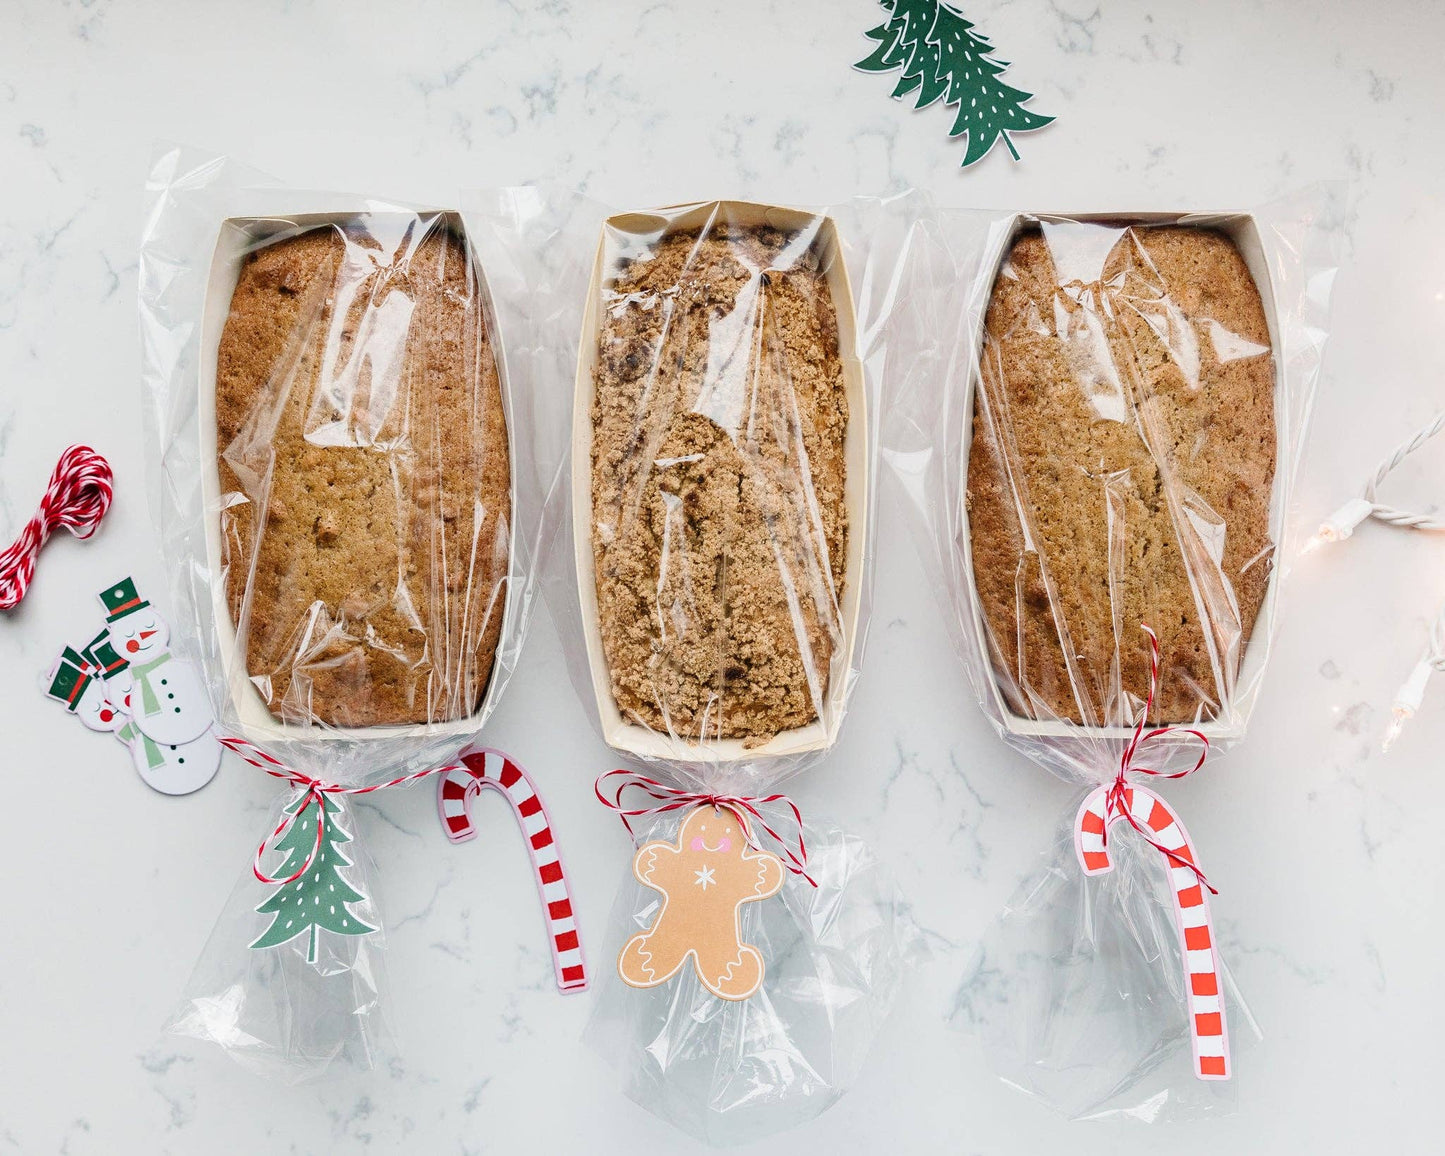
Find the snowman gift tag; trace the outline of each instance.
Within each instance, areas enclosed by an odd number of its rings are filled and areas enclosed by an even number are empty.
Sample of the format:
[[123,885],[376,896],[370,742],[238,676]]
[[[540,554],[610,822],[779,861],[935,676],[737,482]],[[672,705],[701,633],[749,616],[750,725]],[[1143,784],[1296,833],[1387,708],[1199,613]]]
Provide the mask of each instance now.
[[129,703],[124,701],[133,687],[133,678],[129,670],[129,661],[118,654],[111,645],[108,630],[103,629],[80,653],[97,672],[105,684],[108,697],[129,709]]
[[149,786],[163,793],[177,795],[190,793],[206,785],[219,767],[222,749],[209,729],[190,742],[175,744],[159,744],[137,729],[127,707],[128,694],[118,702],[109,696],[113,681],[102,684],[102,667],[94,661],[93,644],[82,654],[66,646],[50,677],[47,694],[61,702],[89,729],[110,732],[128,748],[135,769]]
[[206,785],[216,773],[221,761],[222,747],[209,729],[193,740],[178,744],[159,744],[139,730],[132,718],[127,717],[123,726],[116,732],[119,739],[127,744],[136,770],[149,787],[166,794],[179,795],[191,793]]
[[106,690],[95,668],[79,653],[67,645],[50,676],[47,694],[61,703],[90,730],[116,733],[126,724],[128,717],[122,708],[107,697]]
[[133,580],[127,577],[99,594],[107,612],[106,625],[111,650],[126,661],[134,685],[131,691],[131,716],[138,730],[162,746],[186,744],[200,737],[214,722],[209,700],[194,667],[169,653],[169,626],[150,603],[138,595]]

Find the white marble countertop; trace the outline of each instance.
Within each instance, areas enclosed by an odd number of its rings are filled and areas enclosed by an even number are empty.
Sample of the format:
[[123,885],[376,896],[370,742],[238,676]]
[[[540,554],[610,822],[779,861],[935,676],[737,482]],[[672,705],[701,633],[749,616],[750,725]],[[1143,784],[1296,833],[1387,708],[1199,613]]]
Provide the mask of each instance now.
[[[578,1043],[592,1000],[553,991],[524,858],[508,818],[488,807],[483,840],[454,850],[439,839],[430,790],[393,794],[362,808],[390,927],[388,962],[401,1054],[380,1070],[301,1087],[273,1086],[159,1033],[224,900],[251,856],[275,784],[235,762],[198,796],[170,801],[144,788],[115,746],[66,722],[35,688],[57,645],[94,616],[96,584],[125,571],[154,591],[164,583],[144,494],[135,291],[142,185],[155,142],[176,139],[230,154],[290,182],[445,204],[463,187],[559,178],[620,206],[730,195],[809,203],[918,184],[947,205],[1246,208],[1318,177],[1348,177],[1354,196],[1327,365],[1298,498],[1304,517],[1324,514],[1445,398],[1445,151],[1440,148],[1445,8],[1425,0],[1312,4],[974,0],[966,8],[1055,124],[961,174],[941,111],[913,113],[887,99],[891,79],[851,72],[881,11],[869,0],[728,3],[276,2],[237,5],[0,1],[0,539],[18,531],[61,447],[86,440],[113,460],[120,496],[95,541],[52,541],[25,606],[0,620],[0,704],[9,880],[0,916],[0,1151],[69,1153],[269,1151],[689,1151],[691,1143],[620,1096],[608,1067]],[[1445,904],[1439,878],[1445,679],[1388,756],[1378,746],[1392,692],[1414,661],[1445,588],[1441,542],[1375,527],[1299,567],[1249,740],[1175,791],[1221,893],[1216,908],[1232,965],[1266,1034],[1238,1063],[1239,1112],[1203,1125],[1071,1124],[991,1081],[974,1040],[946,1025],[978,937],[1050,838],[1073,791],[1002,747],[978,712],[904,531],[885,516],[878,542],[877,605],[862,681],[837,754],[791,784],[798,801],[859,831],[892,865],[935,946],[878,1042],[862,1084],[806,1130],[759,1145],[757,1151],[1047,1151],[1073,1143],[1128,1152],[1400,1150],[1439,1125]],[[595,944],[628,858],[625,833],[591,798],[591,777],[613,763],[567,679],[556,635],[543,615],[487,739],[521,754],[546,788]],[[1445,480],[1433,449],[1390,483],[1424,502]]]

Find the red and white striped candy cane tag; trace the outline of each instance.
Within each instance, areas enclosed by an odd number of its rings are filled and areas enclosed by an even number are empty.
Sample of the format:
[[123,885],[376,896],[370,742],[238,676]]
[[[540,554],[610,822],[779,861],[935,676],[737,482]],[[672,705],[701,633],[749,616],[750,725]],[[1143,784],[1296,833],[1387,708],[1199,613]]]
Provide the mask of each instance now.
[[[1203,1080],[1227,1080],[1230,1075],[1229,1047],[1218,956],[1205,889],[1195,871],[1166,856],[1185,971],[1195,1074]],[[1127,818],[1119,809],[1109,814],[1110,785],[1093,790],[1081,804],[1074,827],[1076,851],[1085,876],[1101,875],[1113,868],[1106,836],[1108,827]],[[1198,863],[1191,842],[1181,821],[1157,795],[1145,788],[1131,785],[1123,790],[1123,805],[1160,846],[1185,863]]]
[[459,756],[464,767],[452,769],[442,777],[437,796],[442,825],[449,840],[457,844],[475,837],[478,832],[470,817],[471,801],[484,789],[496,790],[507,799],[526,838],[545,915],[558,988],[564,993],[585,991],[588,981],[579,932],[560,854],[545,806],[528,773],[503,753],[489,748],[467,747]]

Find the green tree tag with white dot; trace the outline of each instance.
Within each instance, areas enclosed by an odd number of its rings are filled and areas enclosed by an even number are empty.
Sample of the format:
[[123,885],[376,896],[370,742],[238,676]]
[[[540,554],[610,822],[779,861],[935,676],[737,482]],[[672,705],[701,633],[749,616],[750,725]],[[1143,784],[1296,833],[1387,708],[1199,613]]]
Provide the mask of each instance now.
[[279,885],[274,893],[256,908],[258,913],[275,916],[270,926],[250,947],[257,950],[281,945],[306,932],[310,934],[306,961],[316,962],[319,929],[340,935],[364,935],[377,930],[353,914],[346,905],[367,899],[343,877],[342,869],[352,865],[338,847],[353,838],[341,825],[342,807],[338,801],[322,793],[325,816],[319,848],[314,825],[321,813],[314,808],[315,798],[308,791],[286,809],[296,817],[273,848],[287,855],[279,874],[292,875],[315,853],[303,874],[293,881]]
[[872,53],[853,67],[870,72],[903,71],[892,95],[896,100],[916,92],[915,108],[920,109],[939,101],[957,110],[950,137],[966,135],[967,145],[962,168],[978,162],[1001,138],[1016,161],[1020,158],[1008,133],[1040,129],[1055,119],[1021,107],[1033,95],[1000,82],[998,78],[1008,64],[991,58],[993,47],[963,15],[938,0],[879,0],[891,14],[886,22],[864,33],[878,44]]

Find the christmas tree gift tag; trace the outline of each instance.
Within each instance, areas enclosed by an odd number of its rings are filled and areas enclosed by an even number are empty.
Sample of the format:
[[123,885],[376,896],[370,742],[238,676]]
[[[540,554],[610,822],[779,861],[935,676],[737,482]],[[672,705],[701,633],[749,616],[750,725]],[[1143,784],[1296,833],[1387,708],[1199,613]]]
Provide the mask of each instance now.
[[868,57],[853,66],[860,71],[881,72],[902,69],[901,76],[891,95],[896,100],[916,93],[915,108],[920,110],[941,100],[943,105],[957,109],[949,137],[967,136],[962,168],[982,160],[1000,139],[1016,161],[1020,158],[1009,134],[1040,129],[1055,119],[1022,107],[1033,95],[998,80],[1007,63],[993,59],[994,46],[960,13],[941,0],[879,0],[890,14],[887,20],[864,34],[878,43]]
[[669,981],[689,960],[706,990],[725,1000],[745,1000],[757,991],[764,977],[764,960],[755,946],[742,942],[741,915],[743,905],[776,895],[783,883],[783,866],[778,857],[752,847],[744,819],[732,808],[708,803],[690,810],[683,821],[676,842],[648,842],[636,854],[632,868],[638,881],[662,894],[664,901],[651,928],[628,941],[618,959],[619,976],[630,986],[647,989]]
[[138,595],[133,580],[127,577],[99,594],[107,612],[106,624],[110,645],[119,656],[127,659],[134,686],[131,692],[132,717],[139,731],[162,746],[187,743],[200,737],[214,722],[207,693],[193,667],[171,655],[168,649],[169,627],[152,605]]
[[369,934],[377,929],[351,912],[349,905],[367,900],[365,895],[349,883],[342,870],[353,865],[339,848],[353,837],[343,826],[343,804],[324,791],[307,791],[287,807],[278,839],[270,846],[285,856],[277,876],[266,875],[257,864],[256,877],[277,887],[255,910],[274,917],[270,926],[249,946],[256,950],[277,947],[305,934],[307,963],[317,963],[319,931],[346,936]]

